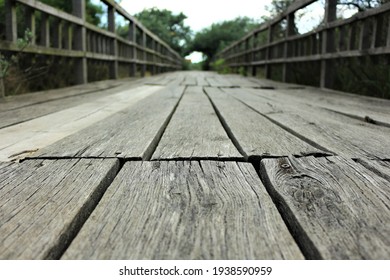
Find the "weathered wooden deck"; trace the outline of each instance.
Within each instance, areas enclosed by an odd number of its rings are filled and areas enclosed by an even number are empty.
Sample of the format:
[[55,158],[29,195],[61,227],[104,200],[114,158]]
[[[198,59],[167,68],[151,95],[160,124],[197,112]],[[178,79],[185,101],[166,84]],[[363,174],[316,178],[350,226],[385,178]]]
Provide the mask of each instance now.
[[109,81],[11,98],[0,103],[0,259],[342,259],[390,259],[390,101],[236,76],[224,76],[203,72],[178,72],[141,79]]

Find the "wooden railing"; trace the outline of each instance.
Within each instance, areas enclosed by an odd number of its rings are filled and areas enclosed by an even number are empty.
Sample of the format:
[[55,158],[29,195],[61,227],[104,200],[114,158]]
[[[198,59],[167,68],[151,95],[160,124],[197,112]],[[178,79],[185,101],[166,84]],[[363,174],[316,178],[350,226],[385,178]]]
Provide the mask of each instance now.
[[[75,74],[77,83],[88,83],[88,66],[90,61],[97,61],[109,63],[109,76],[113,79],[118,78],[119,63],[129,68],[129,76],[135,76],[137,73],[144,76],[147,71],[153,74],[181,69],[182,65],[182,58],[164,42],[146,28],[132,16],[112,0],[101,0],[108,6],[107,30],[95,26],[86,21],[86,0],[72,0],[73,13],[69,14],[35,0],[5,0],[6,28],[6,41],[0,41],[0,51],[18,51],[18,30],[17,6],[22,6],[25,12],[23,20],[33,35],[32,42],[22,51],[30,53],[71,58],[76,59],[76,69]],[[129,24],[128,33],[125,39],[116,33],[116,17],[119,13]],[[40,13],[40,26],[36,25],[36,13]],[[35,39],[39,33],[39,42]]]
[[[278,66],[282,68],[282,81],[290,83],[292,74],[291,65],[304,62],[318,62],[320,74],[319,85],[324,88],[332,88],[334,79],[334,61],[338,59],[364,56],[369,55],[383,55],[390,54],[390,2],[377,8],[358,13],[350,18],[343,20],[337,20],[337,0],[326,0],[324,22],[317,29],[305,34],[297,34],[295,23],[295,12],[319,0],[297,0],[281,15],[248,34],[243,38],[224,49],[217,57],[225,59],[225,64],[235,72],[243,68],[247,74],[255,76],[257,68],[263,67],[265,78],[271,78],[271,67]],[[310,76],[314,73],[305,73]]]

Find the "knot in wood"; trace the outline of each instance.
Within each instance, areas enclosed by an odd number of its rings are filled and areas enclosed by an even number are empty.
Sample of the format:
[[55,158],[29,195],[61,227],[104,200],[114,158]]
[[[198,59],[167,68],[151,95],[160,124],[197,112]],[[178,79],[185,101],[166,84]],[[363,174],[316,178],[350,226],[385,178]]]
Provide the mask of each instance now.
[[291,166],[290,165],[285,163],[286,164],[282,164],[281,167],[281,168],[286,169],[290,168]]

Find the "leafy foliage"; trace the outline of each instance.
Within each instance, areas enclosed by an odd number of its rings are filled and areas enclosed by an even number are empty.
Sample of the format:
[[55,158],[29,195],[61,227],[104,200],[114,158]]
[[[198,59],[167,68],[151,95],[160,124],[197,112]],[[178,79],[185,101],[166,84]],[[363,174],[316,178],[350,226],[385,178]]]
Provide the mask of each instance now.
[[270,5],[266,5],[265,9],[269,12],[270,16],[271,17],[263,17],[263,20],[268,20],[273,18],[278,15],[287,10],[287,8],[296,0],[272,0],[271,4]]
[[137,14],[134,15],[145,27],[155,34],[169,45],[173,49],[178,52],[183,56],[185,52],[185,47],[190,41],[192,32],[189,26],[185,25],[184,21],[187,17],[182,13],[174,14],[170,11],[165,9],[161,10],[154,8],[146,9]]
[[4,80],[7,76],[9,73],[10,66],[14,65],[12,64],[17,64],[19,60],[19,57],[23,51],[30,43],[32,39],[32,34],[30,30],[26,29],[25,32],[24,37],[17,40],[17,44],[19,51],[15,54],[14,54],[7,58],[7,57],[0,53],[0,98],[6,97],[5,96],[5,91]]
[[[102,6],[93,4],[90,0],[86,0],[86,21],[97,26],[101,26],[102,22],[101,23],[101,18],[104,13]],[[38,0],[48,5],[52,6],[68,13],[72,13],[72,1],[68,0]]]
[[338,4],[340,5],[344,5],[358,9],[358,11],[365,11],[363,10],[374,8],[386,3],[389,3],[390,1],[390,0],[339,0]]
[[187,54],[195,51],[202,52],[206,57],[205,68],[207,71],[210,67],[210,63],[216,54],[224,48],[235,41],[239,39],[252,30],[258,26],[258,22],[253,19],[246,17],[237,17],[236,19],[214,24],[212,24],[210,28],[206,28],[196,34],[195,37],[187,49]]

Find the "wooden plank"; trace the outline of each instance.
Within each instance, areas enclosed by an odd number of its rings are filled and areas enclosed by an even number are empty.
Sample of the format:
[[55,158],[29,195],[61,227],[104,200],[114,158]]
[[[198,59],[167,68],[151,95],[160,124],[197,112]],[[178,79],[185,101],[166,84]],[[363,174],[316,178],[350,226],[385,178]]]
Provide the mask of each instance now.
[[142,159],[146,160],[150,158],[170,119],[173,114],[184,91],[184,87],[168,87],[138,102],[136,108],[135,106],[120,112],[104,120],[77,133],[71,135],[41,150],[36,156],[41,157],[112,157],[117,157],[131,159]]
[[185,79],[185,75],[184,74],[179,72],[177,73],[175,72],[173,76],[173,78],[168,84],[168,86],[177,86],[182,85]]
[[390,259],[390,210],[388,206],[390,202],[390,195],[389,182],[378,176],[355,162],[339,157],[320,158],[308,157],[299,159],[290,157],[277,159],[264,159],[261,163],[261,174],[263,181],[274,200],[278,202],[280,210],[284,219],[288,224],[306,257],[317,259]]
[[202,88],[200,87],[188,87],[159,144],[152,158],[153,160],[163,159],[242,159],[243,157],[234,146],[226,133]]
[[252,166],[247,163],[200,161],[202,162],[164,161],[162,162],[128,162],[120,172],[83,228],[65,253],[62,259],[235,259],[302,259],[303,257]]
[[[390,113],[388,108],[390,107],[390,101],[383,99],[340,92],[316,89],[307,87],[306,89],[299,89],[289,90],[279,89],[273,93],[268,91],[267,96],[272,95],[277,95],[279,99],[287,100],[288,99],[315,106],[320,107],[346,115],[355,118],[372,122],[374,122],[379,125],[390,126]],[[265,92],[257,92],[262,95]],[[283,95],[283,99],[279,97]]]
[[190,73],[188,74],[187,74],[183,82],[182,83],[183,86],[197,86],[197,82],[196,77],[190,74]]
[[230,136],[235,142],[236,146],[241,147],[240,152],[247,157],[257,158],[262,157],[294,155],[298,155],[321,154],[325,152],[312,146],[288,132],[232,97],[219,89],[209,88],[204,89],[211,99]]
[[175,78],[170,75],[164,74],[163,75],[159,75],[155,76],[147,77],[143,79],[145,85],[167,85]]
[[92,93],[99,91],[107,90],[112,89],[119,86],[123,84],[128,87],[134,87],[133,82],[136,86],[140,86],[136,81],[128,82],[130,81],[119,80],[117,81],[110,80],[106,81],[90,83],[85,85],[80,85],[38,92],[22,94],[23,95],[8,96],[0,102],[0,112],[3,112],[16,109],[38,104],[48,102],[59,99],[68,98],[74,96]]
[[[114,101],[116,94],[126,91],[127,92],[138,85],[136,84],[131,84],[127,83],[123,86],[111,87],[103,88],[95,87],[83,90],[68,90],[71,91],[64,94],[62,91],[58,93],[54,91],[49,94],[39,94],[39,97],[31,96],[31,98],[26,97],[25,100],[11,102],[7,104],[18,108],[9,109],[3,112],[0,112],[0,129],[31,120],[73,107],[84,103],[91,102],[110,95]],[[45,96],[48,100],[44,100]],[[56,96],[51,96],[52,94]]]
[[144,86],[133,89],[123,91],[114,95],[107,96],[64,110],[9,127],[0,130],[1,137],[0,148],[0,161],[5,161],[21,159],[30,156],[39,150],[67,136],[71,135],[108,117],[120,111],[131,107],[141,100],[152,94],[157,94],[159,87],[151,87]]
[[196,72],[196,81],[198,86],[209,86],[211,85],[207,82],[206,78],[208,73],[204,72]]
[[357,159],[357,162],[361,164],[376,174],[384,178],[388,181],[390,182],[390,161],[372,160],[361,159]]
[[344,116],[316,106],[310,106],[297,100],[292,96],[289,97],[274,91],[233,89],[223,89],[225,91],[267,117],[294,134],[315,146],[331,153],[343,156],[347,158],[353,158],[390,159],[390,129],[386,127],[381,127]]
[[213,74],[215,75],[212,75],[208,76],[204,79],[210,84],[211,87],[231,87],[234,85],[227,79],[222,78],[220,75]]
[[[390,126],[390,112],[388,108],[390,105],[390,101],[378,98],[371,97],[334,91],[324,91],[314,88],[308,88],[305,90],[300,89],[294,90],[279,90],[272,95],[277,96],[283,96],[281,99],[287,102],[287,98],[293,102],[298,102],[306,104],[310,106],[314,106],[326,109],[343,115],[370,123],[374,123],[383,126]],[[256,92],[262,95],[260,92]]]
[[241,76],[237,75],[225,75],[224,78],[229,80],[233,87],[253,87],[255,88],[259,86],[259,84],[251,80]]
[[80,160],[41,160],[25,161],[21,164],[9,163],[0,164],[0,259],[52,259],[59,258],[64,250],[69,244],[98,202],[119,169],[119,161],[114,159],[104,160],[92,160],[82,159]]

